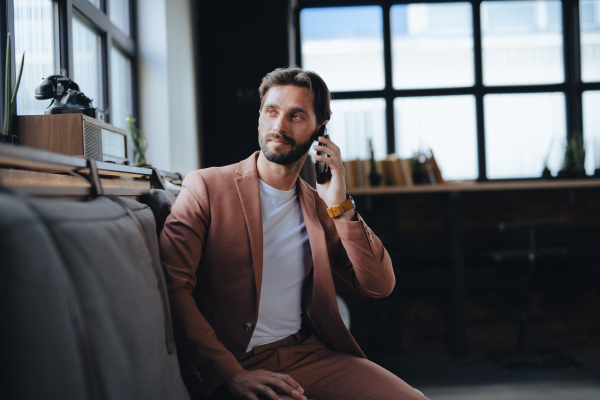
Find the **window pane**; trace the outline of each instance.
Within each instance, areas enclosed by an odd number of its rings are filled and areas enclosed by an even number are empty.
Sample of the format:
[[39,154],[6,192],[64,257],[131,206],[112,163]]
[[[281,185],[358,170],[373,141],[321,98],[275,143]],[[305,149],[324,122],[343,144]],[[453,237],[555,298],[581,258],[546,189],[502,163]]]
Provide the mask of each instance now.
[[507,85],[564,83],[564,70],[561,2],[557,0],[541,0],[539,1],[483,1],[481,8],[482,22],[483,80],[485,85]]
[[301,25],[302,59],[303,68],[317,72],[324,80],[331,91],[340,91],[384,89],[384,79],[382,9],[378,6],[362,6],[360,7],[342,7],[307,9],[301,10]]
[[416,4],[392,6],[390,10],[392,41],[393,84],[396,89],[411,88],[452,87],[472,86],[474,81],[473,41],[472,28],[472,7],[470,3],[447,3],[445,4]]
[[[348,100],[335,100],[331,101],[332,116],[327,126],[327,131],[331,139],[340,149],[343,160],[362,159],[369,159],[368,138],[372,139],[376,159],[380,160],[385,158],[387,154],[386,147],[385,103],[385,99]],[[313,149],[310,154],[315,154]]]
[[560,169],[563,158],[566,141],[565,100],[564,93],[537,93],[535,94],[500,94],[488,95],[484,97],[487,173],[488,178],[505,178],[538,177],[542,174],[545,159],[548,158],[548,167],[555,175]]
[[122,53],[114,48],[111,48],[111,109],[110,120],[113,125],[121,128],[126,129],[126,115],[132,113],[132,92],[131,69],[131,64],[129,59],[125,57]]
[[99,8],[100,10],[101,6],[100,0],[88,0],[98,8]]
[[597,111],[600,110],[600,91],[585,91],[583,95],[584,141],[586,149],[586,159],[585,163],[586,167],[586,172],[589,174],[593,174],[595,169],[600,169],[600,113]]
[[81,91],[87,96],[93,100],[93,106],[103,109],[102,93],[101,58],[101,37],[85,25],[77,18],[73,18],[73,52],[74,70],[73,79],[79,86]]
[[587,82],[596,81],[600,81],[600,0],[583,0],[580,2],[581,54],[581,65],[582,81]]
[[55,57],[53,15],[53,5],[51,0],[14,0],[14,33],[16,67],[20,69],[21,55],[25,52],[25,61],[19,90],[17,98],[17,110],[19,115],[43,114],[45,110],[52,100],[36,100],[34,96],[35,88],[41,83],[42,79],[57,72],[55,64]]
[[396,129],[395,137],[396,143],[396,154],[402,158],[409,158],[416,152],[426,152],[431,149],[441,170],[444,179],[452,180],[477,178],[478,173],[477,160],[477,138],[476,131],[475,98],[469,95],[447,96],[398,98],[394,100],[395,121]]
[[129,0],[110,0],[109,7],[110,20],[123,32],[128,35],[130,34],[130,23],[129,4]]

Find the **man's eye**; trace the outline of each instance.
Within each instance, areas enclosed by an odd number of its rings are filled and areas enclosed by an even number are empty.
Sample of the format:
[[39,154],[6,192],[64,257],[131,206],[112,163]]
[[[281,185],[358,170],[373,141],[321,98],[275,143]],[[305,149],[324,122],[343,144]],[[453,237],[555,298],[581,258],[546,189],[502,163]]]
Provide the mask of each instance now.
[[268,110],[267,111],[268,114],[273,114],[274,112],[274,110],[270,109]]
[[300,119],[301,117],[299,115],[295,114],[291,116],[293,117],[291,118],[296,119]]

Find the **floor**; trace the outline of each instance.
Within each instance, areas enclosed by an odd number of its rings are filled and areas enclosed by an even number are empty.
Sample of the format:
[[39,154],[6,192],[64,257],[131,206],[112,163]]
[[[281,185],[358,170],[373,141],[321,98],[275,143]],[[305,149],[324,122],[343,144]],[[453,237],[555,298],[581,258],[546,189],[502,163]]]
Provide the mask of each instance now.
[[464,365],[459,365],[445,353],[392,354],[378,354],[371,357],[372,360],[399,376],[414,387],[420,390],[431,400],[559,400],[600,399],[600,348],[588,348],[560,349],[561,353],[579,362],[581,366],[572,368],[537,370],[505,370],[484,354],[472,354]]

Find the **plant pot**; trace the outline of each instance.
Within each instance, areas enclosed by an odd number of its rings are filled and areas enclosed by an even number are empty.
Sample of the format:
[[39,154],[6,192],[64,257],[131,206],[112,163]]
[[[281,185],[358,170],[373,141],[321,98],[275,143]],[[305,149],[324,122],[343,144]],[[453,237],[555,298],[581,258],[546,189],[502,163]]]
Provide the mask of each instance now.
[[428,183],[428,182],[425,171],[413,171],[412,175],[414,184],[421,184]]
[[378,173],[374,172],[369,175],[369,180],[371,187],[376,187],[380,185],[381,183],[381,175]]
[[557,178],[560,179],[571,179],[572,177],[571,171],[567,170],[560,170],[558,173]]
[[18,144],[18,136],[14,135],[6,135],[0,134],[0,142],[12,145],[14,145]]
[[588,177],[584,169],[579,169],[575,170],[571,169],[572,170],[560,170],[557,177],[560,179],[584,179]]
[[551,171],[546,167],[545,167],[542,174],[541,178],[544,179],[552,179],[553,177]]
[[587,175],[584,169],[580,169],[572,171],[572,177],[575,179],[583,179],[587,178]]

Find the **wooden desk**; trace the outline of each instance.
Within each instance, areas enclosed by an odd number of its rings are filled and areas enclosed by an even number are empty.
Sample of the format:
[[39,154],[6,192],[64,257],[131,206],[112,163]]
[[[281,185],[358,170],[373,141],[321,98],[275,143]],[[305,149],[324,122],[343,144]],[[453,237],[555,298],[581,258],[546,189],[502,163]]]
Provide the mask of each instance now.
[[449,234],[448,240],[451,244],[453,276],[453,297],[452,324],[449,328],[451,339],[449,346],[452,355],[459,360],[469,357],[469,346],[467,332],[466,307],[465,260],[461,222],[461,196],[465,193],[474,192],[556,190],[573,190],[591,188],[600,188],[600,179],[590,178],[589,179],[567,180],[532,180],[489,182],[461,181],[440,185],[417,185],[410,187],[352,188],[347,191],[356,198],[364,197],[367,209],[369,209],[372,196],[399,196],[419,194],[440,194],[444,196],[447,214],[446,227]]

